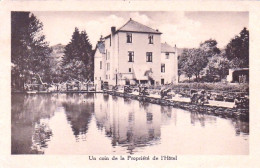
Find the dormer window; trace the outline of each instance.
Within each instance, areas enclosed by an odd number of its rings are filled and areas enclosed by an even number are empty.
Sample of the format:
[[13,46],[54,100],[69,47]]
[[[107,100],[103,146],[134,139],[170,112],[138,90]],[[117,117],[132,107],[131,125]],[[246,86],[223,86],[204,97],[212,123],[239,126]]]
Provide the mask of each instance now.
[[132,43],[132,33],[127,33],[127,43]]
[[153,35],[148,35],[149,44],[153,44]]

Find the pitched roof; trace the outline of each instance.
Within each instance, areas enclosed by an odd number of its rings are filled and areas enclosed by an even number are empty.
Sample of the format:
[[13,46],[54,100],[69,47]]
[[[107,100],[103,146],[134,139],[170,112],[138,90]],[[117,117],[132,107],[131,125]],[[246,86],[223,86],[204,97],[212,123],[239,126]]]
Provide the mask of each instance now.
[[105,46],[104,41],[99,41],[97,44],[96,49],[98,49],[100,53],[105,54]]
[[166,43],[161,43],[161,52],[175,52],[175,48]]
[[[115,33],[122,32],[133,32],[144,33],[159,34],[163,34],[157,30],[155,30],[147,26],[135,21],[130,18],[130,20],[121,27],[118,29],[117,29]],[[111,36],[111,35],[110,33],[109,35],[104,38],[107,38]]]
[[127,23],[117,30],[118,31],[123,31],[138,32],[150,33],[159,34],[163,34],[157,30],[155,30],[147,26],[135,21],[130,18],[130,19]]

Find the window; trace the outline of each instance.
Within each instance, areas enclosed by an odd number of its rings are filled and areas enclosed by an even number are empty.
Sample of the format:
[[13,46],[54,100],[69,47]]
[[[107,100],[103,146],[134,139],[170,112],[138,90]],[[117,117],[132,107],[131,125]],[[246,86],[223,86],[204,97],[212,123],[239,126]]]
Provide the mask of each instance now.
[[128,51],[128,62],[134,62],[134,52],[132,51]]
[[166,59],[169,59],[169,53],[167,52],[165,53]]
[[147,52],[146,55],[146,62],[152,62],[152,52]]
[[153,44],[153,35],[148,35],[149,44]]
[[161,79],[161,85],[164,85],[164,79]]
[[161,72],[164,73],[165,73],[165,64],[161,64]]
[[125,83],[125,85],[130,85],[130,81],[128,80],[126,80]]
[[131,69],[132,68],[129,68],[129,72],[132,72]]
[[102,61],[100,61],[100,69],[102,69]]
[[110,70],[110,63],[107,63],[107,70]]
[[132,43],[132,33],[127,33],[127,43]]

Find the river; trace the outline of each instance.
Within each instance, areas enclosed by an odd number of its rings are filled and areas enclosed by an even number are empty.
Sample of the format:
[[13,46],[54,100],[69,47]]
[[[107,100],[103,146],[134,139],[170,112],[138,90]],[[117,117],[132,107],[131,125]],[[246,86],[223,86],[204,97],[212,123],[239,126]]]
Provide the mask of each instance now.
[[149,155],[201,154],[220,154],[245,155],[249,154],[249,123],[233,119],[227,119],[188,111],[167,106],[163,106],[126,99],[109,95],[96,94],[12,94],[11,121],[11,154],[57,154],[118,155],[135,154],[140,155],[144,154]]

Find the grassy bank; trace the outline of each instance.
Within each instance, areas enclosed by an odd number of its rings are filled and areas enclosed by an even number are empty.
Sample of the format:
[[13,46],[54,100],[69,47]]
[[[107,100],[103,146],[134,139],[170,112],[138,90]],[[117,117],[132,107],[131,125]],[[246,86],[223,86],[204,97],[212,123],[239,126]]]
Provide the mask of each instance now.
[[178,83],[180,84],[169,85],[165,87],[170,88],[175,90],[182,89],[186,89],[190,90],[192,89],[199,90],[203,89],[208,91],[225,92],[244,92],[249,93],[249,84],[245,83],[246,84],[230,83]]

